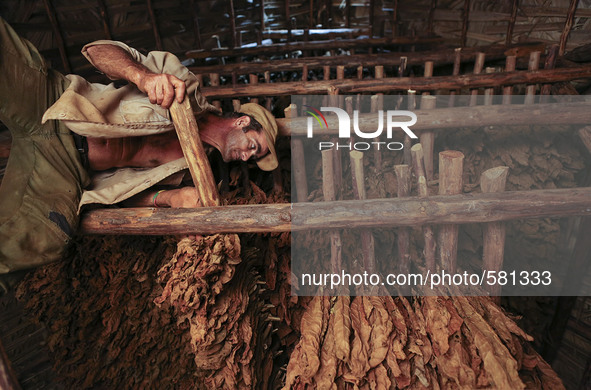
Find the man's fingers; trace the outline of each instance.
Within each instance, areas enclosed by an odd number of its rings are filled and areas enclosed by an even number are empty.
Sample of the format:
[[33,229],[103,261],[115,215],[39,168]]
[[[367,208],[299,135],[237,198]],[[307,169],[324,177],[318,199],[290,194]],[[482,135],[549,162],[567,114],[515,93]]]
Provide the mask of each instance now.
[[172,84],[167,83],[163,86],[164,90],[164,94],[161,106],[165,108],[169,108],[175,96],[175,90]]
[[174,90],[176,98],[179,103],[183,103],[182,102],[184,98],[185,92],[186,87],[184,81],[181,80],[177,78],[174,78],[172,82],[174,86]]

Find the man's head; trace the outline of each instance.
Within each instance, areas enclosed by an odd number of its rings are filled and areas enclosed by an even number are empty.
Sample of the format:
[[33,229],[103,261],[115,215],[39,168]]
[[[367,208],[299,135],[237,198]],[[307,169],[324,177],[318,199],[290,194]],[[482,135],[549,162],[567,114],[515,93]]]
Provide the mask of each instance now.
[[274,169],[279,165],[274,145],[277,133],[277,125],[275,119],[271,113],[260,105],[252,103],[248,103],[241,106],[240,112],[235,112],[223,115],[219,120],[223,123],[212,124],[217,120],[207,120],[207,125],[200,129],[204,141],[216,147],[221,153],[223,160],[227,162],[235,160],[241,160],[245,161],[252,159],[256,161],[258,166],[263,170],[269,171]]

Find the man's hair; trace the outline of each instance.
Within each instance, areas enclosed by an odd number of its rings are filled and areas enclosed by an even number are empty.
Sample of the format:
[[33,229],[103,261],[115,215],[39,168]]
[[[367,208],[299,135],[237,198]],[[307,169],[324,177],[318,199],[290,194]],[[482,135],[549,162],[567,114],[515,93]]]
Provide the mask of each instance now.
[[258,133],[262,132],[262,126],[253,116],[246,114],[238,112],[227,112],[222,114],[223,119],[224,118],[238,118],[242,116],[247,116],[250,118],[250,122],[248,126],[243,127],[243,129],[242,129],[245,133],[252,130]]

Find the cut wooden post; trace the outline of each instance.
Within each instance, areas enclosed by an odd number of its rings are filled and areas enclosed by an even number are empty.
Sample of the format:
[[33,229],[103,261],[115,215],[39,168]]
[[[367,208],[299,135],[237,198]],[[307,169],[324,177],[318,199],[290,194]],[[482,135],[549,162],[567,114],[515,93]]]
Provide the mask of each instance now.
[[[535,51],[530,54],[528,65],[528,71],[536,71],[539,69],[540,53],[539,51]],[[535,100],[535,96],[536,86],[535,84],[531,84],[526,86],[526,96],[523,104],[533,104]]]
[[[426,61],[424,67],[424,77],[432,77],[433,75],[433,69],[434,65],[433,61]],[[421,94],[424,96],[428,95],[431,93],[428,91],[426,91]]]
[[399,4],[398,0],[394,0],[393,8],[392,23],[392,37],[396,37],[398,34],[398,12]]
[[434,30],[434,16],[437,6],[437,0],[431,0],[431,3],[429,11],[428,20],[428,26],[427,31],[429,34],[433,34]]
[[566,44],[571,30],[574,22],[574,17],[578,4],[578,0],[571,0],[569,6],[565,23],[560,39],[560,43],[558,55],[563,56],[565,52],[566,48]]
[[238,45],[237,46],[236,31],[235,17],[234,6],[234,0],[229,0],[228,2],[229,12],[230,26],[231,40],[232,48],[236,48]]
[[[447,195],[460,194],[462,191],[462,183],[463,163],[464,155],[458,151],[445,151],[439,153],[439,195]],[[442,269],[450,273],[456,272],[458,233],[458,225],[444,225],[440,227],[437,242]]]
[[[514,55],[510,56],[507,56],[506,59],[505,68],[505,72],[511,72],[515,71],[516,67],[516,59],[518,58]],[[508,85],[508,86],[503,87],[503,98],[502,103],[505,104],[511,104],[511,99],[513,87],[512,85]]]
[[[335,187],[333,163],[334,159],[333,155],[335,151],[332,149],[322,151],[323,192],[324,197],[324,201],[332,201],[336,200],[336,191]],[[342,267],[342,245],[340,232],[334,230],[330,230],[331,252],[331,272],[339,274]]]
[[[431,130],[420,132],[419,139],[421,144],[424,152],[425,171],[427,180],[433,180],[434,168],[434,145],[435,133]],[[428,110],[435,109],[436,105],[436,96],[422,96],[421,101],[421,110]]]
[[[419,142],[411,147],[414,171],[418,184],[418,189],[419,197],[428,197],[429,195],[427,181],[425,175],[425,171],[423,163],[423,150],[422,146]],[[432,226],[423,226],[424,240],[424,249],[423,253],[425,258],[425,266],[427,270],[435,271],[435,257],[436,245],[434,233]]]
[[[483,268],[486,272],[493,271],[497,274],[503,267],[505,239],[505,226],[503,222],[492,222],[483,225]],[[505,189],[506,180],[509,168],[507,167],[497,167],[488,170],[482,173],[480,183],[481,189],[483,193],[503,192]],[[487,285],[486,288],[490,295],[496,297],[497,303],[500,303],[501,285]]]
[[[272,98],[270,97],[266,97],[265,102],[265,106],[267,110],[272,111]],[[265,71],[264,74],[264,79],[266,83],[270,83],[271,81],[270,73],[269,71]]]
[[[336,198],[340,200],[343,186],[343,182],[342,153],[337,147],[332,155],[333,159],[334,159],[333,164],[334,175],[333,173]],[[339,105],[339,90],[335,88],[331,88],[329,91],[329,106],[336,107],[342,107],[342,105]],[[336,137],[332,137],[331,140],[334,145],[339,145],[340,138]]]
[[[481,74],[482,72],[485,60],[485,53],[481,52],[477,54],[475,61],[473,73],[476,74]],[[477,104],[477,100],[478,94],[479,93],[478,89],[472,89],[470,93],[471,94],[470,101],[470,106],[474,106]]]
[[175,100],[170,109],[171,116],[186,160],[195,186],[202,204],[207,207],[214,206],[218,206],[220,203],[216,185],[211,168],[200,138],[195,117],[192,110],[189,98],[185,97],[184,101],[180,104]]
[[[358,200],[362,200],[366,199],[364,176],[363,153],[359,151],[350,151],[350,156],[353,191],[354,198]],[[372,233],[368,230],[363,230],[361,233],[361,239],[363,260],[364,270],[370,273],[375,273],[375,245]]]
[[[409,228],[398,228],[397,241],[398,245],[399,265],[398,272],[402,274],[408,274],[410,270],[410,232]],[[397,179],[397,196],[401,198],[410,196],[411,178],[410,165],[395,165],[394,169]]]

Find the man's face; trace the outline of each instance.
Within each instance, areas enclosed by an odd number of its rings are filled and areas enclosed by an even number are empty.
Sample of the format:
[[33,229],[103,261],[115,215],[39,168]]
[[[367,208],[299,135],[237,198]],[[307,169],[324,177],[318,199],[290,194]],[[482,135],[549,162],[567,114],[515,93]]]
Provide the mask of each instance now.
[[261,158],[270,152],[267,143],[266,138],[263,131],[259,132],[252,130],[244,132],[241,127],[236,126],[231,129],[228,134],[222,152],[223,161],[227,162],[237,160],[247,161],[252,158],[254,160]]

